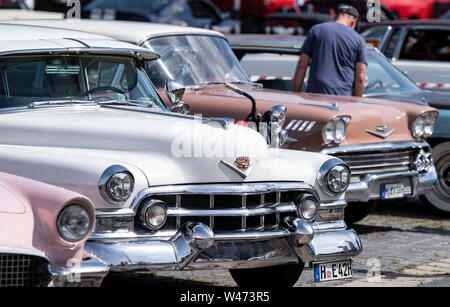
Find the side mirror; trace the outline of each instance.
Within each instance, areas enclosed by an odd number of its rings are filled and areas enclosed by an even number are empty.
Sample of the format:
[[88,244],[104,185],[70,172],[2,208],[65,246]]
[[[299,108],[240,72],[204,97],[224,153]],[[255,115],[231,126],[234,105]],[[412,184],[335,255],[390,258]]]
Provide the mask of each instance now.
[[176,109],[177,108],[179,109],[179,113],[185,114],[189,113],[190,108],[188,104],[185,104],[182,100],[183,96],[185,92],[185,87],[177,81],[172,79],[167,79],[165,86],[165,88],[166,94],[169,99],[171,103],[170,110]]

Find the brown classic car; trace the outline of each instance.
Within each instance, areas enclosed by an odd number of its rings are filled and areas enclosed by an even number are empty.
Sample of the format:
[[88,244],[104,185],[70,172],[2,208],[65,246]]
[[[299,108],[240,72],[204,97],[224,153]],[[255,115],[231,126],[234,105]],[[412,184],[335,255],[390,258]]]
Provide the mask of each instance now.
[[163,91],[168,79],[176,79],[186,87],[183,101],[189,104],[192,112],[210,117],[229,117],[239,120],[254,120],[258,118],[257,113],[272,108],[273,113],[264,113],[261,117],[270,116],[269,121],[284,121],[286,131],[280,131],[280,136],[272,136],[282,143],[287,129],[288,135],[284,148],[320,152],[337,156],[348,163],[352,172],[351,183],[345,196],[349,204],[346,210],[346,222],[355,222],[367,215],[379,200],[420,195],[430,190],[437,179],[429,145],[424,139],[432,133],[438,113],[433,107],[377,99],[293,93],[263,89],[260,85],[252,83],[231,49],[226,38],[218,32],[193,28],[154,24],[111,21],[84,21],[80,22],[54,21],[28,21],[27,24],[41,25],[93,32],[141,45],[154,51],[161,56],[160,60],[148,63],[147,71],[155,86]]

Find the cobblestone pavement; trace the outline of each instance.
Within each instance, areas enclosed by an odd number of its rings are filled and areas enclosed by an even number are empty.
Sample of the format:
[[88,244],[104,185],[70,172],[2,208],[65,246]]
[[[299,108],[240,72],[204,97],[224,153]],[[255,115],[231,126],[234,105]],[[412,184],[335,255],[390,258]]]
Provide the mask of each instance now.
[[[435,212],[422,204],[417,200],[410,200],[384,203],[378,206],[375,212],[353,226],[360,236],[363,243],[364,250],[362,254],[354,259],[353,265],[354,273],[354,278],[350,280],[321,283],[313,283],[313,270],[307,267],[295,286],[450,286],[450,215]],[[236,286],[227,270],[216,271],[160,272],[153,274],[149,274],[138,276],[126,276],[126,282],[123,276],[114,276],[106,280],[105,285],[172,286]]]

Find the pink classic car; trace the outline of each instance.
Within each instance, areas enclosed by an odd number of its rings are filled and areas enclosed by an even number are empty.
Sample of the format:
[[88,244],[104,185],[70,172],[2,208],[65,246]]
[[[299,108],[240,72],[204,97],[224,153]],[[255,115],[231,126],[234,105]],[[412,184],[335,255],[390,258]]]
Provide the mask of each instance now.
[[84,243],[93,231],[95,220],[95,213],[93,205],[88,199],[74,192],[4,173],[0,173],[0,287],[70,286],[99,286],[108,272],[108,268],[103,262],[84,251]]

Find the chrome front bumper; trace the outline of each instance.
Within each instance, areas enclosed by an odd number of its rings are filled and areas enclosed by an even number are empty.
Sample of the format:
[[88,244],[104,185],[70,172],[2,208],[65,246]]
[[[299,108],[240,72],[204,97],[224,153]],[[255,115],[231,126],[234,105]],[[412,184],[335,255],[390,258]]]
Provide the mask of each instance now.
[[79,264],[74,263],[73,267],[62,269],[51,267],[49,268],[50,274],[50,280],[48,286],[51,287],[100,287],[104,277],[109,273],[109,266],[93,255],[89,255],[91,256],[86,258]]
[[361,181],[357,182],[351,183],[346,193],[346,202],[367,202],[371,200],[381,199],[381,189],[379,185],[389,183],[397,183],[406,181],[410,185],[410,189],[406,191],[405,196],[412,197],[424,194],[432,189],[433,186],[437,179],[437,175],[434,166],[431,169],[424,173],[420,173],[417,171],[398,172],[382,174],[368,174],[363,177]]
[[[357,173],[358,180],[352,180],[345,194],[347,202],[366,202],[373,200],[381,199],[381,184],[404,183],[404,188],[403,193],[405,197],[412,197],[424,194],[431,190],[437,179],[436,171],[433,164],[428,170],[420,172],[410,165],[401,170],[378,171],[376,172],[367,171],[367,173],[360,174],[362,171],[357,169]],[[424,142],[407,142],[403,143],[382,143],[359,145],[348,145],[324,149],[320,152],[338,157],[352,155],[357,155],[366,156],[368,163],[376,163],[376,161],[370,161],[371,155],[379,155],[381,160],[386,156],[395,153],[402,154],[402,150],[407,151],[422,151],[431,152],[430,144]],[[403,154],[402,159],[407,159],[407,156]],[[353,176],[352,164],[349,164]],[[341,158],[346,162],[346,158]]]
[[362,244],[357,234],[352,230],[347,230],[344,222],[333,223],[334,229],[328,225],[310,224],[300,219],[288,216],[283,222],[283,226],[272,230],[219,233],[213,233],[209,227],[199,222],[186,222],[174,236],[167,240],[153,238],[127,239],[110,241],[102,240],[91,240],[87,242],[85,248],[106,262],[111,271],[145,271],[168,270],[252,268],[285,264],[298,263],[299,259],[306,263],[348,259],[359,254],[362,250]]

